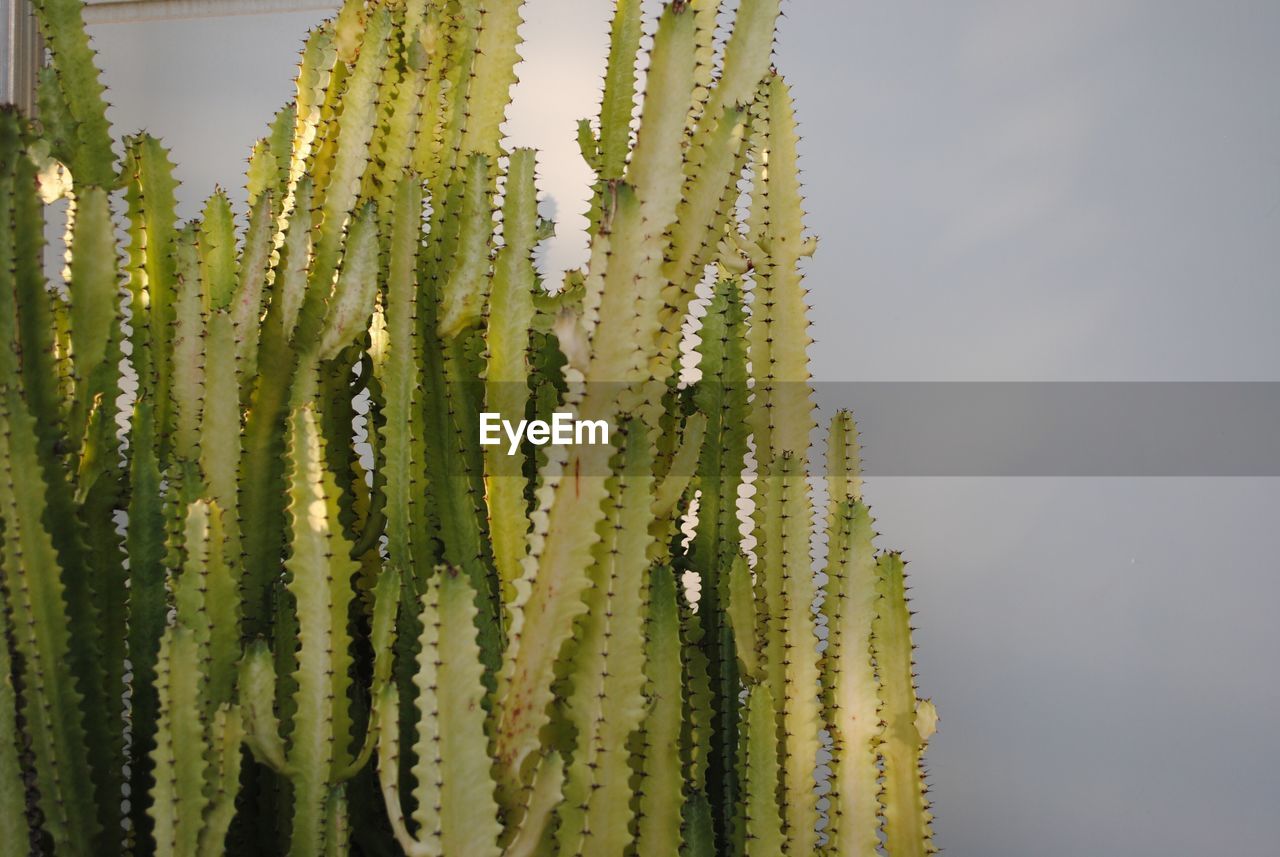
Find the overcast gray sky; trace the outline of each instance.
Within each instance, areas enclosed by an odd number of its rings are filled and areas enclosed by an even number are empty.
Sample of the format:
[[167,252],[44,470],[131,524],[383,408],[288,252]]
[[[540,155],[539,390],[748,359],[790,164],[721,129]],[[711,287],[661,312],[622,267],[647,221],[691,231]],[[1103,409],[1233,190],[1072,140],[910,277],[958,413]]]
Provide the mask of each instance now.
[[[823,240],[808,270],[815,312],[814,373],[822,380],[1280,380],[1280,4],[1272,0],[861,0],[788,2],[777,61],[798,97],[811,227]],[[1280,586],[1280,479],[960,479],[879,477],[867,484],[886,546],[905,548],[914,576],[922,689],[938,702],[943,725],[930,750],[941,846],[954,857],[1203,857],[1274,857],[1280,850],[1280,736],[1277,732]],[[214,182],[238,188],[248,146],[291,91],[293,47],[317,15],[296,14],[96,28],[119,131],[146,126],[169,141],[190,189],[182,200],[188,216]],[[540,147],[543,190],[554,198],[563,226],[547,264],[576,265],[582,249],[573,239],[588,177],[575,152],[574,122],[593,111],[605,51],[608,4],[583,0],[530,0],[521,87],[508,124],[515,143]]]

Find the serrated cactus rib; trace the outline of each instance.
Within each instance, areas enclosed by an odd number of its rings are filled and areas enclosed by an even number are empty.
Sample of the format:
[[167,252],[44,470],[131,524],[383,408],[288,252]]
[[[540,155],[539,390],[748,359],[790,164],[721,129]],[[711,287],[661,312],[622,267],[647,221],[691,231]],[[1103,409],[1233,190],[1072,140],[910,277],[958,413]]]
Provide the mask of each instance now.
[[13,630],[24,664],[23,680],[25,691],[21,708],[30,734],[46,829],[58,847],[77,853],[88,852],[90,839],[98,832],[79,693],[66,667],[69,633],[59,566],[48,533],[43,529],[45,484],[40,476],[33,443],[34,429],[19,393],[7,384],[0,399],[0,493],[0,517],[5,522],[4,559],[5,582],[14,614],[25,618]]
[[483,718],[478,716],[485,691],[481,679],[483,673],[477,641],[475,597],[467,577],[455,569],[442,566],[428,582],[421,604],[421,626],[415,679],[418,724],[412,769],[413,831],[404,817],[402,792],[399,782],[399,726],[395,714],[396,692],[391,684],[383,693],[380,730],[379,771],[383,794],[398,842],[408,855],[472,854],[498,856],[501,831]]
[[879,602],[873,524],[869,509],[862,503],[856,429],[847,411],[834,415],[828,437],[827,481],[829,497],[827,525],[828,550],[823,608],[827,631],[827,644],[822,660],[823,715],[832,741],[832,751],[827,836],[839,853],[858,857],[870,857],[877,853],[880,773],[876,749],[880,736],[880,690],[872,654],[872,629]]
[[646,692],[650,705],[645,721],[639,793],[636,846],[638,854],[647,857],[678,853],[681,843],[680,816],[685,782],[680,737],[683,712],[682,666],[676,580],[670,568],[657,567],[651,573],[646,631]]
[[46,43],[50,51],[58,91],[66,113],[73,124],[73,139],[69,140],[68,156],[78,184],[110,189],[114,181],[114,156],[111,145],[110,126],[107,119],[105,93],[84,26],[80,2],[76,0],[38,0],[34,5]]
[[[503,244],[494,262],[491,291],[492,295],[486,330],[488,360],[485,369],[485,411],[505,415],[524,415],[528,402],[530,331],[533,322],[536,275],[531,256],[537,240],[536,191],[534,183],[535,157],[532,149],[519,149],[512,153],[507,173],[503,211]],[[485,448],[486,495],[495,566],[503,587],[503,602],[511,601],[525,552],[528,528],[522,455],[512,455],[499,444]]]
[[6,842],[21,842],[28,837],[26,817],[26,794],[19,755],[17,721],[18,699],[12,680],[12,660],[8,643],[10,635],[8,603],[0,603],[0,638],[5,641],[0,647],[0,737],[0,807],[0,835]]
[[414,472],[422,463],[414,460],[411,429],[416,421],[415,405],[419,400],[415,384],[416,340],[414,332],[418,246],[423,200],[421,187],[417,181],[410,180],[402,183],[397,193],[386,292],[387,345],[385,357],[376,368],[384,395],[384,424],[381,430],[385,472],[387,554],[390,565],[406,578],[411,577],[413,566],[412,515],[425,515],[425,510],[413,508],[415,487]]
[[154,775],[149,812],[153,825],[150,832],[157,853],[171,855],[222,854],[233,813],[241,763],[240,745],[244,738],[240,709],[231,702],[239,651],[237,587],[225,560],[224,514],[215,504],[199,499],[187,507],[184,525],[185,564],[173,584],[174,616],[163,634],[156,666],[159,713],[151,759]]
[[619,468],[621,475],[612,481],[591,572],[591,586],[569,676],[573,688],[566,701],[569,719],[576,728],[575,745],[568,771],[558,833],[561,852],[613,854],[625,851],[630,842],[629,769],[628,742],[643,720],[644,659],[642,609],[649,550],[652,488],[650,440],[643,424],[631,420],[624,429]]
[[352,596],[351,581],[356,568],[336,520],[336,488],[332,476],[323,470],[324,455],[312,407],[304,405],[291,416],[290,484],[291,556],[288,563],[289,587],[297,606],[299,645],[294,676],[296,705],[288,761],[295,792],[295,810],[291,848],[296,855],[318,853],[323,845],[326,803],[334,774],[348,766],[347,731],[337,727],[347,722],[350,653],[346,609]]
[[878,749],[883,769],[880,805],[886,849],[895,856],[916,857],[935,853],[926,785],[921,764],[923,751],[937,719],[932,704],[916,697],[909,612],[905,594],[904,563],[899,553],[885,553],[877,561],[877,590],[880,596],[874,623],[873,649],[880,686],[880,719],[884,725]]
[[744,738],[744,800],[745,853],[750,857],[765,857],[785,853],[781,814],[776,795],[779,772],[779,763],[774,710],[775,706],[767,684],[761,683],[753,686],[749,691],[747,704],[743,711],[745,721]]

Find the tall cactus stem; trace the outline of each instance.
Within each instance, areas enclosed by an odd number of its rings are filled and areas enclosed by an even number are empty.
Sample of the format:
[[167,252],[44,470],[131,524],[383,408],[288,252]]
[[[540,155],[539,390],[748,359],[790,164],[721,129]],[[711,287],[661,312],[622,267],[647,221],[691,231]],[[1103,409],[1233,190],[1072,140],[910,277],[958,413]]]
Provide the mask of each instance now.
[[916,857],[936,853],[932,832],[927,790],[921,765],[923,751],[936,726],[937,716],[932,703],[916,697],[909,612],[905,594],[904,563],[899,553],[885,553],[877,563],[879,602],[874,626],[873,649],[880,686],[883,733],[878,749],[883,769],[880,801],[886,849],[896,857]]

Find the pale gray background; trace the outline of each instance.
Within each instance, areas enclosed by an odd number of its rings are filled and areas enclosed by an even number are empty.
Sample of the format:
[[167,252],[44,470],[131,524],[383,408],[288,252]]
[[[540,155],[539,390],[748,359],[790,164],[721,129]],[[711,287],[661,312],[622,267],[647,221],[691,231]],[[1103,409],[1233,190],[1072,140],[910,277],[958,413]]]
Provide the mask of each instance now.
[[[812,0],[787,4],[778,61],[798,96],[811,226],[824,240],[808,270],[816,311],[815,373],[824,380],[1280,380],[1280,3],[1272,0],[1017,0],[985,2]],[[1280,482],[1274,479],[875,479],[867,485],[887,546],[904,547],[913,565],[922,689],[938,701],[943,723],[929,755],[938,808],[938,841],[953,857],[1202,857],[1272,857],[1280,852],[1280,735],[1277,730],[1280,581]],[[248,147],[291,90],[293,48],[317,13],[94,28],[121,132],[145,125],[168,141],[192,190],[182,198],[188,217],[214,182],[238,188]],[[530,0],[521,89],[508,126],[516,143],[540,147],[543,189],[554,197],[564,237],[578,230],[588,176],[573,147],[574,121],[593,111],[606,43],[607,3],[582,0]],[[559,238],[544,261],[552,269],[578,263],[581,243]]]

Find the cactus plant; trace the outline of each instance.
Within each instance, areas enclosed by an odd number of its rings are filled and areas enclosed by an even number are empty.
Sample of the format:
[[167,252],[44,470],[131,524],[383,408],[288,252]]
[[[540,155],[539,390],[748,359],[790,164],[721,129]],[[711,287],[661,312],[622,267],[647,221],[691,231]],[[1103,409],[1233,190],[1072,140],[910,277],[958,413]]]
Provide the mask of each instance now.
[[[292,100],[250,155],[244,228],[220,189],[190,224],[175,217],[176,170],[161,142],[143,133],[122,140],[118,159],[77,0],[36,3],[53,60],[42,76],[38,119],[0,110],[0,835],[37,853],[170,854],[834,855],[911,857],[934,851],[921,759],[937,714],[916,692],[901,558],[875,549],[851,417],[837,413],[828,434],[825,586],[811,554],[810,435],[815,426],[801,260],[816,249],[804,226],[791,93],[770,62],[779,0],[741,0],[722,48],[715,44],[719,2],[670,0],[650,27],[637,0],[616,0],[600,113],[577,128],[582,154],[593,171],[588,263],[557,288],[543,281],[532,255],[554,226],[538,217],[535,152],[511,146],[501,130],[519,58],[520,0],[349,0],[306,40]],[[478,432],[482,410],[516,421],[557,412],[610,427],[603,443],[485,447]],[[66,228],[68,265],[50,282],[42,264],[46,226]],[[642,44],[649,44],[643,95],[637,93]]]

